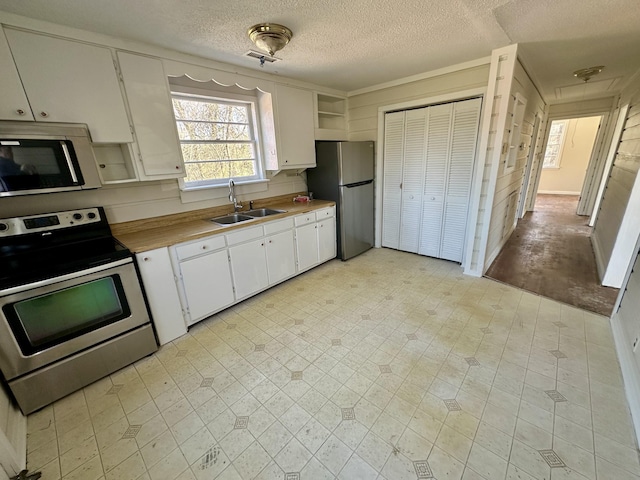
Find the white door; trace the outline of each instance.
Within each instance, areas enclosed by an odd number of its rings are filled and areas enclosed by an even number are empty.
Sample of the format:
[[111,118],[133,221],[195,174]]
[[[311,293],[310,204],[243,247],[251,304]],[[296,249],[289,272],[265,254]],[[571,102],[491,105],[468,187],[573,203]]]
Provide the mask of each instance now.
[[260,239],[245,244],[234,246],[229,248],[229,253],[231,260],[231,267],[233,275],[236,297],[239,300],[259,291],[267,287],[269,284],[265,251],[264,239]]
[[440,257],[440,252],[446,183],[451,142],[450,138],[453,104],[452,103],[429,107],[429,120],[427,132],[426,165],[424,180],[422,220],[419,254]]
[[318,250],[318,246],[317,223],[313,223],[302,226],[296,228],[296,247],[298,266],[298,271],[304,271],[319,263]]
[[335,218],[331,217],[323,220],[317,223],[318,247],[318,255],[320,263],[324,262],[333,258],[336,256],[336,231]]
[[402,173],[402,183],[399,250],[417,253],[419,248],[421,229],[422,196],[425,167],[425,155],[427,120],[427,108],[406,111],[404,134],[404,151]]
[[190,316],[190,325],[233,303],[234,299],[233,289],[229,266],[227,251],[223,250],[218,252],[191,259],[180,263],[180,269]]
[[451,146],[446,183],[442,233],[440,252],[440,258],[458,262],[462,262],[466,226],[474,161],[475,156],[481,103],[480,98],[453,104],[453,119],[451,133]]
[[383,177],[383,207],[382,230],[382,246],[397,249],[399,249],[402,182],[404,134],[404,122],[405,112],[385,114],[384,172]]
[[14,64],[14,60],[10,51],[4,35],[0,35],[0,64],[2,67],[0,70],[0,97],[0,119],[5,120],[16,120],[33,121],[34,118],[19,76]]
[[276,84],[277,139],[278,163],[280,168],[315,167],[315,137],[313,92],[293,87]]
[[266,246],[266,255],[269,284],[275,284],[295,274],[296,269],[295,262],[294,235],[292,230],[288,230],[265,238]]

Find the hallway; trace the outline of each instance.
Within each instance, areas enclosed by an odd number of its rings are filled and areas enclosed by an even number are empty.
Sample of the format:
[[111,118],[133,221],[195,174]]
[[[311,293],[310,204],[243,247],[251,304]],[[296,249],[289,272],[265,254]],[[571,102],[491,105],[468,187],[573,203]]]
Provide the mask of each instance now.
[[503,249],[486,273],[487,277],[512,285],[537,294],[610,317],[619,290],[599,285],[594,255],[589,236],[592,230],[588,225],[589,217],[575,215],[579,196],[544,195],[540,194],[537,198],[534,212],[530,212],[521,220]]

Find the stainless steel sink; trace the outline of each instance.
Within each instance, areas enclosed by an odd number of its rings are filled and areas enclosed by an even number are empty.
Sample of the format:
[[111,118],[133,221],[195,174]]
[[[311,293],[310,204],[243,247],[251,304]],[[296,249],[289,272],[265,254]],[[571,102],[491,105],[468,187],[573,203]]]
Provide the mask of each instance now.
[[229,215],[213,218],[209,220],[220,225],[228,225],[253,220],[255,217],[242,214],[235,213]]
[[272,215],[274,215],[282,213],[286,213],[286,210],[278,210],[266,208],[262,208],[260,209],[256,209],[244,212],[244,214],[245,214],[251,217],[264,217]]

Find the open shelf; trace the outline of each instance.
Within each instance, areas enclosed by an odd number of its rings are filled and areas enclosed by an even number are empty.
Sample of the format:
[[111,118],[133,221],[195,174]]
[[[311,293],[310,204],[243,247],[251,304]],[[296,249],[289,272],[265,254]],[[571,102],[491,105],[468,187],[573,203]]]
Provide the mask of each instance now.
[[347,98],[335,96],[327,94],[316,93],[316,139],[321,140],[343,140],[347,138]]

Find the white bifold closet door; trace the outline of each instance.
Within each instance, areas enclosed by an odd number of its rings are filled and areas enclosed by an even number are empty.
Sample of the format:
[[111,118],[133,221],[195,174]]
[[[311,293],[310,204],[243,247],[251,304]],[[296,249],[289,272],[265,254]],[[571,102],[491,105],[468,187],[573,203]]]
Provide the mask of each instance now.
[[467,217],[481,105],[481,98],[386,114],[385,131],[382,246],[462,262]]

